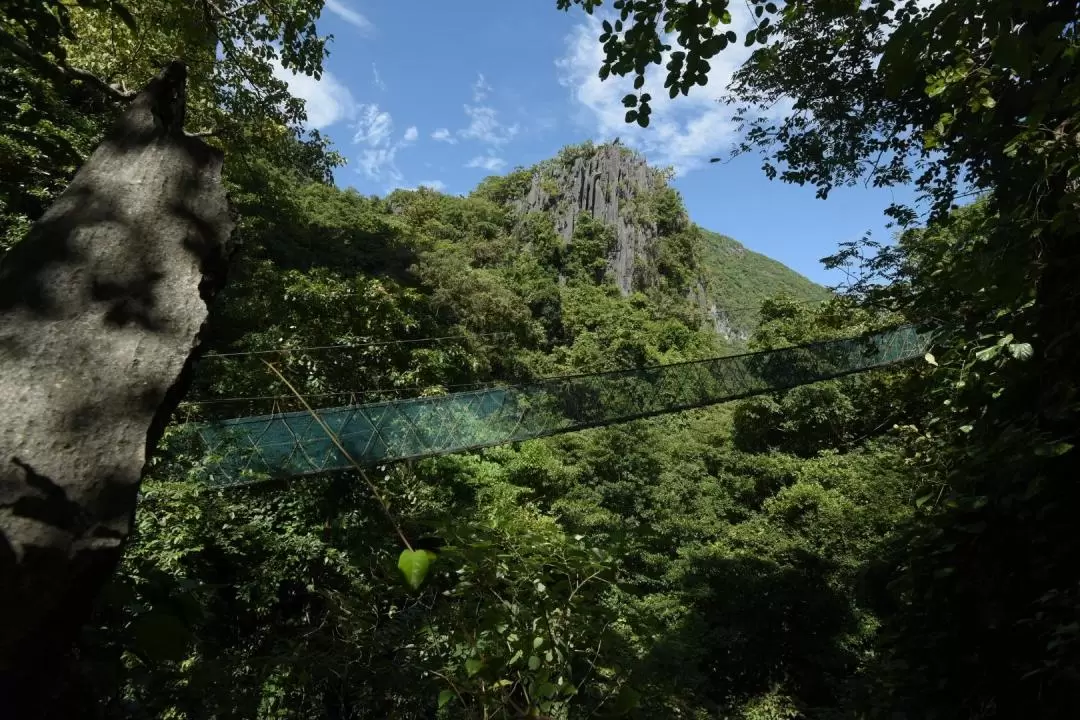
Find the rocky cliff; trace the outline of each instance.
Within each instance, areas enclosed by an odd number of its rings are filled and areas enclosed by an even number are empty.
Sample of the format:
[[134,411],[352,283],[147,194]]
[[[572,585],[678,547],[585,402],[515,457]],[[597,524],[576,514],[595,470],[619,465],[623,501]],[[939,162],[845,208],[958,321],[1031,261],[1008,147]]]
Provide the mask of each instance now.
[[642,260],[658,238],[657,225],[642,210],[642,199],[665,185],[662,173],[648,166],[642,157],[619,145],[585,145],[565,149],[558,157],[540,164],[533,174],[527,194],[517,203],[521,212],[544,211],[552,216],[557,232],[568,242],[572,236],[577,219],[582,211],[614,228],[617,238],[617,247],[609,262],[615,281],[623,294],[627,295],[634,290],[634,271],[636,263]]
[[698,306],[717,333],[738,344],[748,339],[757,325],[761,300],[781,294],[810,302],[826,299],[828,291],[776,261],[748,250],[733,239],[696,227],[689,219],[677,193],[668,187],[666,172],[650,167],[642,156],[619,144],[595,145],[589,143],[564,148],[556,157],[515,174],[521,179],[514,186],[511,203],[520,214],[538,211],[548,214],[562,240],[571,242],[579,216],[584,212],[615,230],[616,244],[607,261],[612,277],[624,296],[638,290],[647,291],[660,285],[660,277],[671,273],[673,266],[683,274],[679,283],[666,276],[668,291],[674,289]]

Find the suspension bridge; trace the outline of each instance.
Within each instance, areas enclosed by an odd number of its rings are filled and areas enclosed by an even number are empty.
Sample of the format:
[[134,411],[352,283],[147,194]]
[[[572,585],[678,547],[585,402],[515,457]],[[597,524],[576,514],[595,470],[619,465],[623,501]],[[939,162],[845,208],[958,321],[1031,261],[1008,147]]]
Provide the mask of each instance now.
[[301,476],[351,468],[350,457],[364,467],[462,452],[703,407],[853,374],[921,357],[928,351],[933,335],[910,325],[869,335],[760,352],[626,370],[544,378],[529,383],[422,397],[189,424],[209,457],[210,483],[219,486],[234,486],[262,479]]

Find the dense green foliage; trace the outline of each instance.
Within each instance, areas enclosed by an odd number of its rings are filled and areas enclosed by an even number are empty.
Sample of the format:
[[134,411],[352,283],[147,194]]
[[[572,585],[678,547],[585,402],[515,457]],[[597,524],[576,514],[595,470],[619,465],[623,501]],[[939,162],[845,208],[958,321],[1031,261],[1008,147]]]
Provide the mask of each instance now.
[[761,322],[760,308],[763,302],[776,296],[781,295],[797,302],[811,304],[827,300],[830,294],[823,288],[811,282],[777,261],[747,249],[731,238],[708,230],[701,230],[704,237],[702,263],[708,280],[710,299],[725,310],[726,319],[733,329],[750,334]]
[[[787,93],[800,103],[780,126],[748,125],[747,143],[773,148],[766,171],[827,190],[867,171],[879,185],[903,181],[914,171],[940,202],[929,228],[908,230],[893,247],[852,243],[827,262],[860,277],[842,296],[829,296],[690,223],[673,190],[644,195],[635,210],[661,231],[641,267],[642,289],[624,298],[606,272],[613,230],[585,216],[565,242],[542,212],[521,216],[512,207],[542,167],[486,180],[467,198],[420,190],[371,199],[327,183],[338,158],[320,137],[299,132],[302,109],[269,74],[268,52],[303,72],[319,73],[324,40],[312,31],[320,3],[279,0],[265,16],[247,2],[15,3],[0,31],[0,244],[17,243],[96,142],[123,92],[150,77],[161,54],[192,60],[192,123],[218,129],[241,243],[227,290],[213,309],[213,350],[275,350],[267,358],[314,404],[442,392],[473,383],[688,360],[729,352],[691,292],[700,277],[736,323],[755,324],[750,347],[768,348],[849,335],[903,321],[933,324],[941,333],[926,361],[713,408],[370,472],[387,512],[356,472],[221,491],[204,486],[207,460],[178,421],[295,408],[285,385],[256,356],[208,357],[142,488],[136,535],[78,650],[91,716],[110,718],[516,717],[945,718],[1075,717],[1079,667],[1075,457],[1075,387],[1069,367],[1076,341],[1074,139],[1076,12],[1063,4],[946,0],[928,19],[911,3],[754,3],[764,18],[750,41],[764,44],[738,79],[735,92],[752,105]],[[711,29],[727,21],[727,3],[619,0],[622,20],[606,31],[607,74],[640,73],[660,56],[662,28],[693,50],[668,67],[673,95],[704,82],[708,59],[736,39]],[[986,197],[969,207],[949,210],[961,170]],[[431,565],[407,583],[398,570],[404,540]],[[565,163],[595,150],[583,144],[548,162]],[[220,66],[204,61],[217,40],[226,46]],[[647,124],[646,97],[627,120]],[[784,26],[777,45],[766,18]]]
[[[907,231],[896,247],[853,242],[826,263],[851,271],[850,298],[865,306],[939,328],[938,347],[927,359],[934,371],[919,400],[926,405],[901,431],[908,436],[913,474],[938,489],[919,499],[932,512],[903,533],[877,564],[877,575],[887,583],[876,604],[887,620],[863,704],[873,715],[916,717],[1073,717],[1080,713],[1077,568],[1080,552],[1070,512],[1077,502],[1075,471],[1080,428],[1076,358],[1080,351],[1080,258],[1075,127],[1080,116],[1076,3],[978,0],[771,3],[753,0],[754,26],[743,38],[730,29],[729,2],[666,3],[661,0],[616,0],[619,20],[602,26],[605,58],[599,74],[632,75],[640,88],[650,65],[664,63],[674,35],[682,48],[671,53],[664,85],[674,97],[706,83],[709,60],[738,40],[757,48],[727,89],[743,123],[742,151],[761,150],[767,176],[816,187],[822,199],[835,187],[861,181],[883,187],[912,183],[931,204],[931,228]],[[648,125],[648,96],[627,96],[628,121]],[[915,224],[916,209],[896,205],[888,211],[903,227]],[[563,10],[576,3],[592,13],[595,0],[558,0]],[[761,113],[782,99],[792,101],[786,114]],[[979,203],[958,211],[956,200],[979,194]]]

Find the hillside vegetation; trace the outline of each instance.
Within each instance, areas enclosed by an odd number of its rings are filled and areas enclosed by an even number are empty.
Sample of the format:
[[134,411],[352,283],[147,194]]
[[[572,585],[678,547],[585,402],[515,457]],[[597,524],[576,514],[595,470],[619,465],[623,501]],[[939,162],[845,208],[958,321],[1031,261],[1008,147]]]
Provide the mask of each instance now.
[[701,230],[704,238],[702,264],[710,288],[709,297],[716,307],[721,333],[727,326],[735,337],[748,337],[759,324],[761,303],[778,296],[785,296],[793,300],[810,304],[821,302],[829,298],[827,290],[793,271],[778,261],[748,249],[732,238],[709,230]]

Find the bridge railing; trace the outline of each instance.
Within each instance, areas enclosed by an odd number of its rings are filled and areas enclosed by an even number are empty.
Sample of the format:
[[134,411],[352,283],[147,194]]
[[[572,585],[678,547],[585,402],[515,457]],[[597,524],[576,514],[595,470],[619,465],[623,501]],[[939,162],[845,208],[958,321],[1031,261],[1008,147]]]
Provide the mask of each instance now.
[[[910,325],[871,335],[761,352],[637,369],[547,378],[525,384],[317,410],[320,419],[335,433],[350,455],[364,467],[465,451],[706,406],[847,375],[919,357],[927,353],[932,335]],[[319,424],[306,410],[196,424],[197,435],[211,457],[215,485],[241,484],[255,477],[288,477],[350,468],[350,464]]]

